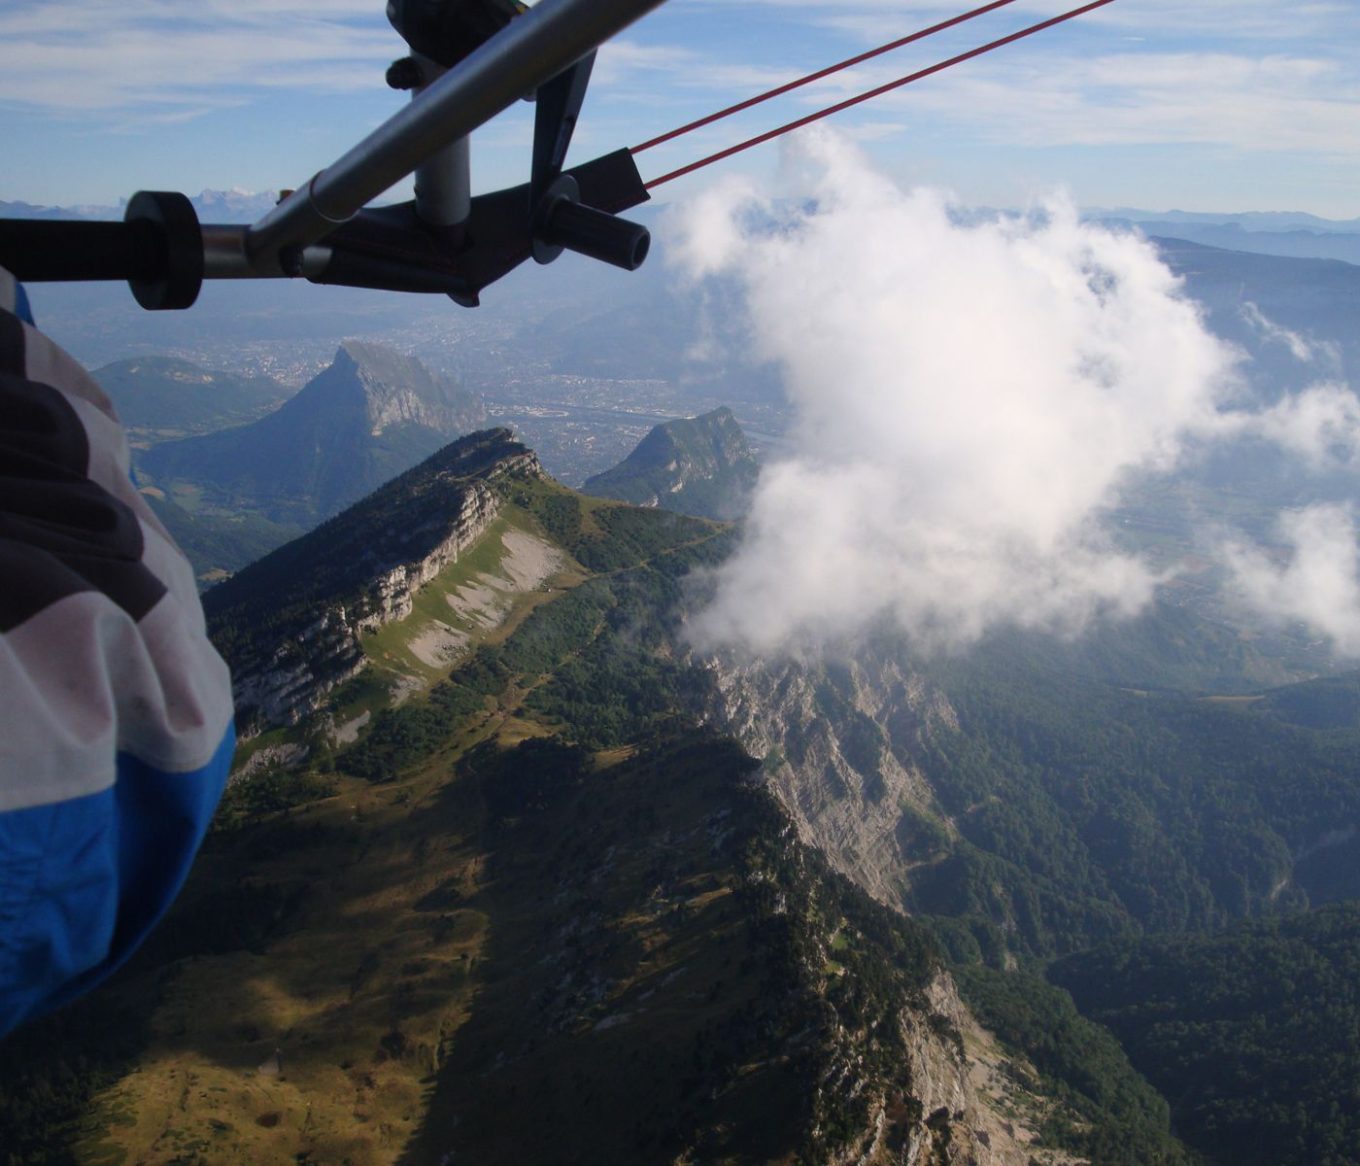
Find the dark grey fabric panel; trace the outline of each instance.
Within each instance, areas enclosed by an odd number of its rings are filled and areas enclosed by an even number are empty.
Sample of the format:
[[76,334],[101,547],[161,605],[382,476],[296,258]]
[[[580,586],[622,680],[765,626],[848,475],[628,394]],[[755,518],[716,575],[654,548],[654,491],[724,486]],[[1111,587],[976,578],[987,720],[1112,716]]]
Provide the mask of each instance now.
[[7,311],[0,310],[0,372],[22,376],[25,371],[25,340],[22,323],[16,316]]
[[165,595],[165,586],[142,564],[143,542],[141,526],[128,506],[87,478],[89,442],[77,413],[58,391],[9,373],[0,373],[0,632],[7,631],[60,598],[82,591],[99,591],[137,620]]
[[90,454],[89,440],[80,417],[65,396],[52,387],[28,380],[23,375],[0,370],[0,474],[31,477],[65,477],[73,475],[83,479],[88,474]]

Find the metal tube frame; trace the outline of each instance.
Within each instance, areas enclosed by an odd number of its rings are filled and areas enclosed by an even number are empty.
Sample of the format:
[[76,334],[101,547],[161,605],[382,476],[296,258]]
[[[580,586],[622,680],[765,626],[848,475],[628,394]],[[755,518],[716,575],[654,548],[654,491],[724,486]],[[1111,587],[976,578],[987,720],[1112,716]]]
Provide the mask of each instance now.
[[300,251],[300,263],[292,271],[260,271],[252,263],[246,254],[246,238],[249,227],[229,224],[202,224],[204,279],[256,279],[269,276],[276,277],[293,276],[310,277],[322,274],[331,258],[332,250],[323,244],[314,244]]
[[[428,226],[441,229],[453,228],[465,223],[471,211],[470,138],[465,135],[427,157],[415,170],[414,191],[417,217]],[[435,61],[413,51],[412,58],[425,80],[412,94],[412,100],[416,100],[448,70]]]
[[465,58],[399,112],[249,228],[244,238],[243,259],[259,275],[272,275],[305,263],[306,250],[348,220],[363,206],[411,173],[434,153],[465,136],[614,36],[665,0],[543,0]]

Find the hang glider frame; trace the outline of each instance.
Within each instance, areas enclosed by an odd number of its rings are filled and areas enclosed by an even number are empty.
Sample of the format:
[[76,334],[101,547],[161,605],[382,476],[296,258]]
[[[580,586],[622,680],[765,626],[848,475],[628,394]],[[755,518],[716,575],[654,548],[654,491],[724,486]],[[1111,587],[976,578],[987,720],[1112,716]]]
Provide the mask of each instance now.
[[[647,229],[617,216],[649,198],[630,152],[624,149],[567,170],[563,166],[598,47],[664,0],[545,0],[512,19],[468,54],[445,65],[436,47],[410,27],[439,3],[391,0],[388,17],[412,46],[412,55],[389,70],[389,84],[416,90],[410,103],[251,226],[200,224],[190,200],[177,192],[139,192],[128,201],[123,223],[0,219],[0,263],[21,281],[127,280],[138,302],[147,309],[185,309],[194,303],[205,279],[305,277],[312,282],[404,291],[445,293],[464,306],[476,306],[481,290],[529,258],[546,264],[566,248],[632,271],[642,264],[650,245]],[[529,183],[473,197],[468,189],[467,140],[470,134],[526,95],[536,99],[534,140]],[[365,209],[370,201],[414,173],[417,198],[399,205]]]
[[[530,257],[547,264],[567,248],[631,271],[641,265],[650,247],[648,231],[617,216],[649,198],[649,190],[814,122],[1105,7],[1115,0],[1093,0],[831,105],[643,182],[634,155],[875,57],[1003,8],[1017,0],[994,0],[774,88],[639,144],[564,171],[565,156],[582,106],[598,46],[665,0],[546,0],[529,10],[518,0],[387,0],[388,18],[413,50],[388,71],[388,84],[414,90],[412,103],[250,227],[200,225],[190,201],[181,194],[142,192],[130,199],[123,224],[0,220],[0,263],[22,281],[127,279],[138,301],[147,309],[191,306],[205,278],[304,277],[314,282],[413,292],[443,292],[464,306],[476,306],[481,290]],[[470,194],[468,135],[524,95],[537,100],[530,182],[474,198]],[[365,209],[368,202],[414,172],[415,200],[396,206]]]

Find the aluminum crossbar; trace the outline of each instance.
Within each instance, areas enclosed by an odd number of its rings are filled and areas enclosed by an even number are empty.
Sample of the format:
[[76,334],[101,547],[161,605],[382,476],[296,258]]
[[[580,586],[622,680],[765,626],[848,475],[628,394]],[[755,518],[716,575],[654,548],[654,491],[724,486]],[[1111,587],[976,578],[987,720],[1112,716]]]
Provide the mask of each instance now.
[[475,130],[521,98],[529,94],[665,0],[543,0],[466,57],[418,97],[255,223],[244,235],[244,260],[263,275],[279,271],[282,250],[299,250],[324,238],[364,205],[412,173],[431,154]]

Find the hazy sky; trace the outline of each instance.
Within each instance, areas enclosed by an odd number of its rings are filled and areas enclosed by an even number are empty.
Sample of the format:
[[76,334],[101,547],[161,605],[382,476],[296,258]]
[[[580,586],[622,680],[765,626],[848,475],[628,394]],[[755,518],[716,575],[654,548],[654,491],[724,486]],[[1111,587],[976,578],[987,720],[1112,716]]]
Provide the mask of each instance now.
[[[902,182],[943,186],[969,202],[1014,206],[1063,185],[1079,204],[1215,210],[1303,210],[1341,219],[1360,215],[1360,9],[1352,0],[1282,4],[1277,0],[1118,0],[1106,9],[849,113],[834,123],[862,145],[885,173]],[[0,116],[7,157],[0,197],[46,203],[112,203],[138,189],[273,188],[300,184],[405,101],[382,85],[384,67],[402,49],[377,0],[7,0],[0,10]],[[964,9],[920,0],[671,0],[604,51],[578,139],[577,159],[636,143],[679,122]],[[641,159],[644,176],[1008,32],[1073,5],[1052,0],[1019,3]],[[521,180],[527,171],[528,106],[521,106],[478,135],[475,156],[479,189]],[[758,175],[779,165],[779,150],[767,147],[725,168]],[[667,199],[695,188],[679,182]]]

